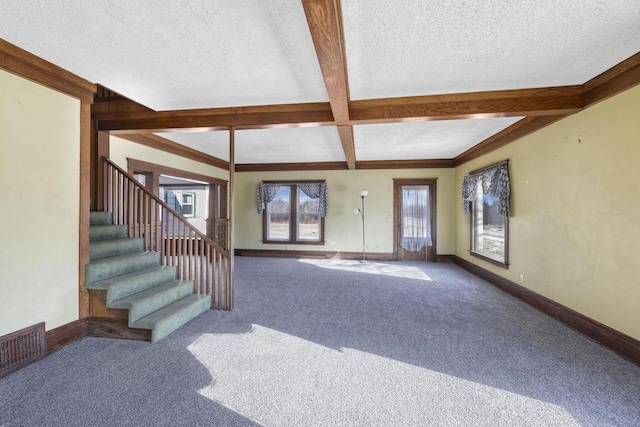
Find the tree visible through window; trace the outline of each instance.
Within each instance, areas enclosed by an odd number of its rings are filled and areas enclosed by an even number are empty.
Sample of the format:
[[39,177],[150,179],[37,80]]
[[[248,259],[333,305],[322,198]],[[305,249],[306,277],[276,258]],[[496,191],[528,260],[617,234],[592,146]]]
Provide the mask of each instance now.
[[312,199],[295,185],[282,185],[273,200],[267,204],[264,216],[264,241],[270,243],[287,243],[320,244],[324,242],[323,227],[323,219],[320,214],[319,205],[319,199]]

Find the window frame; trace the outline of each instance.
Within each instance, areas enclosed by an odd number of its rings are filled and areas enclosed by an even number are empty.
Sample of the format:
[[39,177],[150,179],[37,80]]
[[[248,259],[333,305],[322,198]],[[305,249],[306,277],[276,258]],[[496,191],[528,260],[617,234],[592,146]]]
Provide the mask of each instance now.
[[[481,252],[479,252],[474,248],[475,244],[476,229],[475,224],[478,203],[483,203],[483,197],[481,200],[479,196],[471,205],[470,220],[470,235],[469,254],[497,266],[505,269],[509,269],[509,217],[506,217],[504,235],[504,254],[503,261],[492,258]],[[509,162],[507,161],[509,160],[497,163],[475,171],[470,172],[470,174],[474,174]],[[480,189],[482,188],[482,179],[480,178],[477,184]],[[477,190],[480,196],[480,193],[484,198],[484,194],[482,190]]]
[[[268,227],[269,208],[267,205],[263,212],[263,232],[262,241],[264,244],[307,245],[325,245],[325,218],[320,215],[320,227],[319,240],[302,240],[298,238],[299,230],[299,216],[298,212],[299,202],[298,192],[301,191],[298,186],[297,183],[326,182],[322,180],[314,181],[296,181],[292,182],[284,181],[276,181],[284,186],[292,187],[289,196],[290,209],[289,232],[289,240],[270,240],[267,233]],[[263,181],[267,183],[270,181]]]
[[[186,191],[185,192],[181,192],[181,198],[182,203],[180,204],[182,209],[182,216],[185,218],[196,218],[196,192]],[[184,213],[184,209],[185,203],[187,206],[191,206],[192,210],[192,214],[188,215]],[[183,200],[185,196],[191,196],[192,199],[192,203],[187,203]]]

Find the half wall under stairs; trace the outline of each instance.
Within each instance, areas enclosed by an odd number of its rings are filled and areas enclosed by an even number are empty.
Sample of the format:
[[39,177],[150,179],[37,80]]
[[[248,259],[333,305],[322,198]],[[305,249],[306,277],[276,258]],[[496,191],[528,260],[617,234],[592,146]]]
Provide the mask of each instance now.
[[[86,286],[89,291],[92,309],[92,314],[119,319],[126,319],[128,328],[132,330],[150,330],[150,342],[156,342],[204,312],[211,307],[211,296],[195,294],[193,280],[178,280],[176,266],[162,265],[159,252],[145,251],[143,238],[128,238],[127,225],[113,225],[111,212],[91,212],[90,223],[90,263],[86,268]],[[126,333],[120,337],[127,337]]]

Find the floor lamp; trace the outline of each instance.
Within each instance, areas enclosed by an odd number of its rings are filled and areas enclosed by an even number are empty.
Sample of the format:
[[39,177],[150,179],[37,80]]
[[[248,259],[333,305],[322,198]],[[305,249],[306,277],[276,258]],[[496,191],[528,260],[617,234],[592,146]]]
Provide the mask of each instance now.
[[365,233],[365,218],[364,214],[365,208],[364,198],[368,195],[368,191],[364,190],[359,193],[361,200],[361,208],[354,208],[354,214],[360,214],[362,219],[362,260],[359,262],[366,263],[366,256]]

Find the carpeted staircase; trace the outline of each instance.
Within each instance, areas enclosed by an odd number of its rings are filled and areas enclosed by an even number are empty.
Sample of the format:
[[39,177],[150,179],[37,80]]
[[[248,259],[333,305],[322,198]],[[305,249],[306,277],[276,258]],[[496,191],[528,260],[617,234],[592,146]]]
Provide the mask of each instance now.
[[87,289],[106,291],[106,308],[128,310],[128,328],[145,329],[151,330],[151,342],[156,342],[210,308],[211,297],[195,294],[193,281],[177,279],[176,267],[161,265],[159,252],[144,252],[143,239],[129,238],[126,225],[112,225],[110,212],[91,212],[90,223],[90,263],[86,268]]

